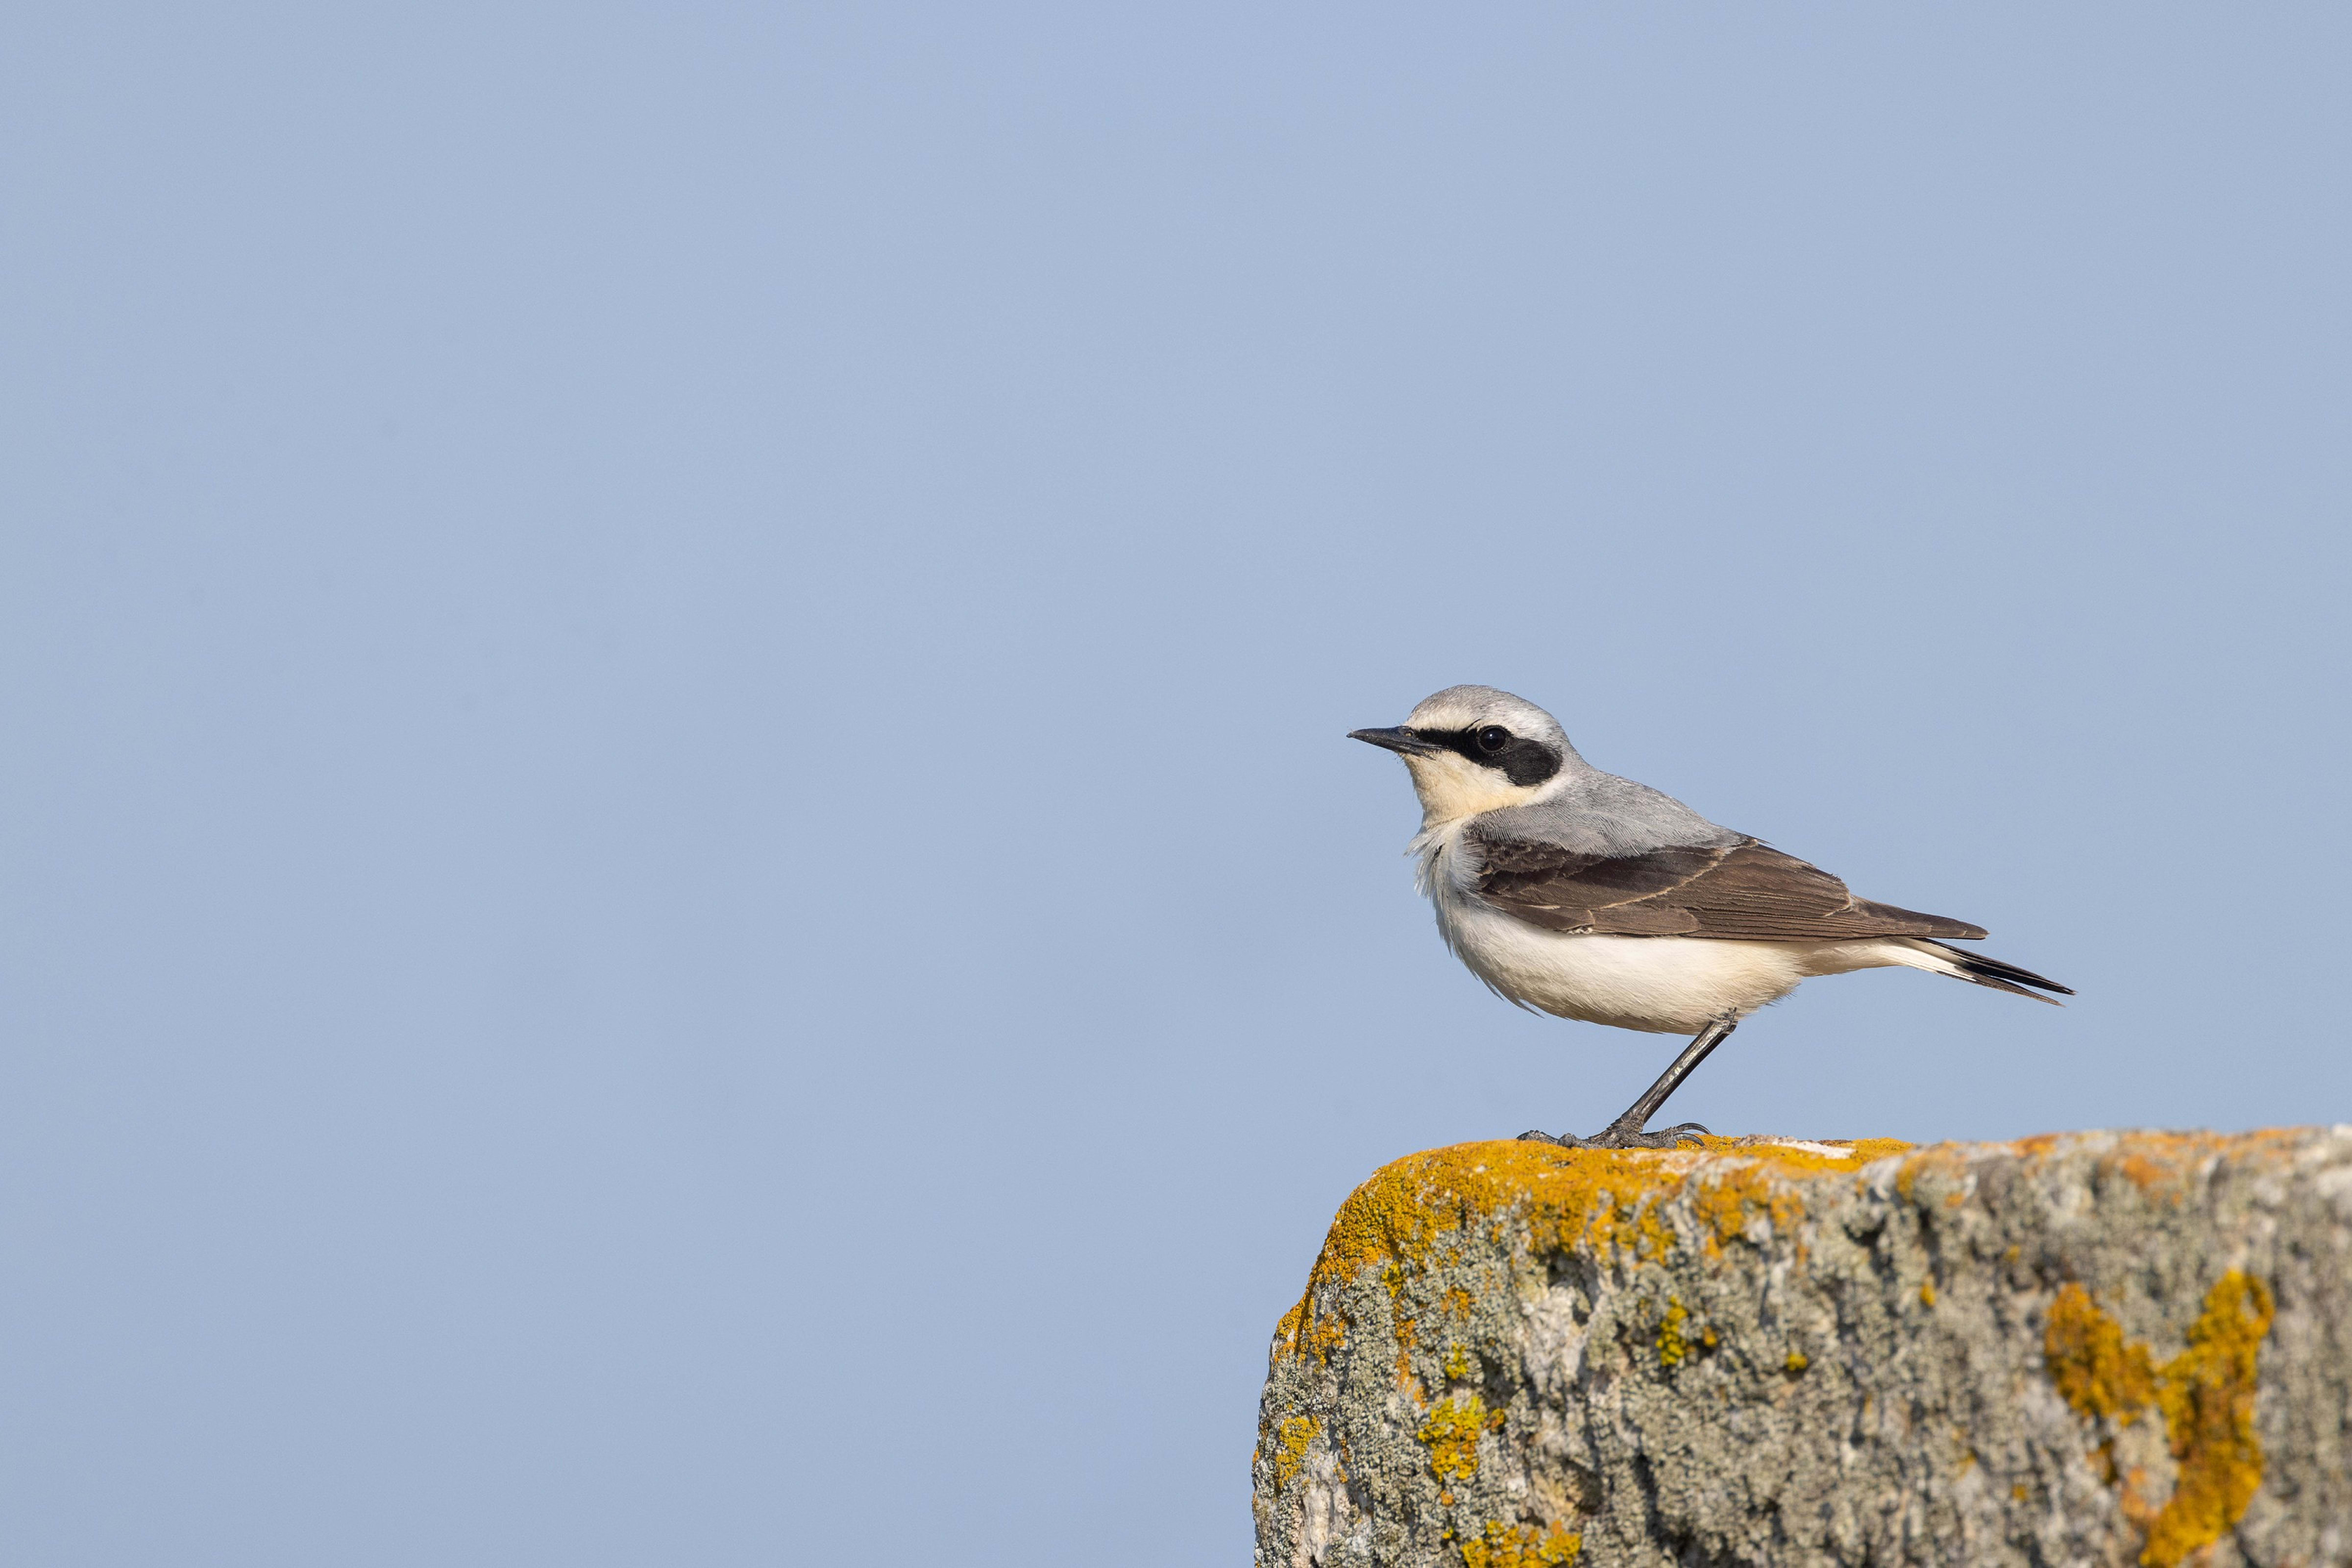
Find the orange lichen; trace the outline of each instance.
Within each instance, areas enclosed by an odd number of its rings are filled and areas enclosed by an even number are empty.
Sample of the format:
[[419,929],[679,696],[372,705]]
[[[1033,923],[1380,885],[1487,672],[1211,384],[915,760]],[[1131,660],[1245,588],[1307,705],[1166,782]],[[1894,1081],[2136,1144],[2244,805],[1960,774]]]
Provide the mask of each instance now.
[[2185,1196],[2196,1166],[2220,1148],[2220,1141],[2210,1134],[2156,1133],[2140,1133],[2098,1163],[2101,1174],[2119,1174],[2145,1194],[2177,1205]]
[[1283,1420],[1276,1429],[1274,1462],[1276,1474],[1275,1490],[1278,1494],[1295,1480],[1304,1465],[1307,1449],[1320,1429],[1320,1422],[1313,1416],[1293,1416]]
[[1472,1479],[1479,1467],[1478,1440],[1482,1434],[1500,1423],[1504,1411],[1489,1412],[1481,1396],[1475,1392],[1448,1398],[1433,1408],[1415,1435],[1430,1449],[1431,1470],[1442,1480]]
[[2045,1330],[2045,1360],[2058,1390],[2079,1414],[2127,1425],[2153,1404],[2161,1410],[2179,1474],[2170,1497],[2158,1510],[2147,1503],[2142,1472],[2117,1479],[2111,1439],[2098,1448],[2103,1473],[2110,1482],[2124,1480],[2126,1513],[2148,1532],[2140,1561],[2145,1568],[2176,1568],[2194,1552],[2220,1539],[2242,1515],[2260,1486],[2265,1461],[2253,1422],[2259,1345],[2273,1321],[2273,1299],[2261,1281],[2232,1269],[2209,1291],[2181,1354],[2157,1368],[2146,1344],[2125,1341],[2119,1322],[2096,1306],[2079,1285],[2065,1286],[2052,1307]]
[[1412,1355],[1419,1339],[1417,1320],[1408,1317],[1397,1320],[1395,1326],[1395,1337],[1398,1347],[1394,1363],[1397,1385],[1419,1405],[1426,1406],[1427,1400],[1412,1363]]
[[1542,1531],[1531,1525],[1488,1522],[1479,1536],[1463,1541],[1460,1548],[1466,1568],[1568,1568],[1580,1554],[1581,1536],[1555,1527]]
[[2121,1176],[2147,1197],[2177,1206],[2183,1201],[2205,1166],[2225,1155],[2239,1158],[2292,1148],[2295,1135],[2291,1130],[2273,1129],[2246,1134],[2141,1132],[2131,1134],[2098,1162],[2099,1174]]

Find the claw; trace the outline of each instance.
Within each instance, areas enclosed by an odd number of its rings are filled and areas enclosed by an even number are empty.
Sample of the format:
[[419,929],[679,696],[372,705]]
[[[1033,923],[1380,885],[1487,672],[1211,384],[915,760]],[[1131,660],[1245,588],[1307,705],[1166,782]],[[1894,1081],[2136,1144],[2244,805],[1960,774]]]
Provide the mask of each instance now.
[[1695,1143],[1709,1132],[1702,1124],[1692,1123],[1654,1131],[1643,1131],[1616,1124],[1589,1138],[1568,1134],[1552,1135],[1533,1129],[1519,1135],[1519,1141],[1543,1142],[1568,1148],[1603,1150],[1671,1150],[1686,1142]]
[[1691,1123],[1653,1132],[1643,1130],[1651,1117],[1656,1114],[1667,1098],[1698,1064],[1736,1029],[1739,1019],[1736,1013],[1726,1013],[1710,1023],[1688,1044],[1648,1091],[1605,1129],[1590,1138],[1566,1134],[1552,1136],[1534,1130],[1521,1135],[1523,1140],[1546,1142],[1565,1147],[1585,1149],[1672,1149],[1709,1134],[1702,1124]]
[[1708,1132],[1702,1124],[1692,1123],[1664,1129],[1645,1132],[1611,1128],[1594,1141],[1602,1146],[1653,1149],[1673,1149],[1686,1142],[1695,1144]]

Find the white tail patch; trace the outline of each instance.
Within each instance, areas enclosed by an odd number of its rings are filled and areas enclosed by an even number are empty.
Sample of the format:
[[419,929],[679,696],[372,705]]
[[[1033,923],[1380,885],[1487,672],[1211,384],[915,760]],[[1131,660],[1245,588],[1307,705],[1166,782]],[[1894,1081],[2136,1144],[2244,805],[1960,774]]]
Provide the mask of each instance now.
[[1911,938],[1889,938],[1876,944],[1885,962],[1967,980],[1974,979],[1950,953],[1927,943]]

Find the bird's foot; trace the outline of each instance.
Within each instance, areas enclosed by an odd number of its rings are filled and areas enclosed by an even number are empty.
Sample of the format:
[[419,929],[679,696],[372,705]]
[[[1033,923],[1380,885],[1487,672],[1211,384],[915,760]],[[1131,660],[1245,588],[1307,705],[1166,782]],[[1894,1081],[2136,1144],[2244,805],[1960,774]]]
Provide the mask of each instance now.
[[1695,1143],[1708,1132],[1702,1124],[1691,1123],[1654,1131],[1643,1131],[1619,1123],[1589,1138],[1570,1134],[1549,1134],[1533,1129],[1519,1135],[1519,1141],[1544,1142],[1569,1148],[1605,1150],[1642,1149],[1661,1150],[1674,1149],[1685,1142]]

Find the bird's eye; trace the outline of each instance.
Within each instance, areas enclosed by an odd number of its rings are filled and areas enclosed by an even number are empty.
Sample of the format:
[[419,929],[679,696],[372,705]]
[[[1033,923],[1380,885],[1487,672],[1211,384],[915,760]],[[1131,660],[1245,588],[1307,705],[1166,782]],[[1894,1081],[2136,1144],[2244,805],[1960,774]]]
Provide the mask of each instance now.
[[1489,753],[1498,752],[1507,745],[1511,737],[1507,730],[1498,726],[1488,726],[1478,730],[1475,737],[1475,743],[1482,751]]

